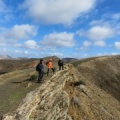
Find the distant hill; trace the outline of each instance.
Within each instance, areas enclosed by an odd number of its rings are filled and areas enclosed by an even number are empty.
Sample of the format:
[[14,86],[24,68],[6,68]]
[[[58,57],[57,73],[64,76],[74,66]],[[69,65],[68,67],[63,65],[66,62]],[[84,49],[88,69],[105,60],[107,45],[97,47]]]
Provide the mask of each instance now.
[[57,63],[59,59],[58,57],[54,56],[49,56],[47,57],[41,58],[27,59],[29,58],[25,59],[26,58],[22,59],[24,58],[18,59],[11,59],[13,58],[9,59],[0,59],[0,74],[1,74],[13,71],[14,70],[23,69],[34,68],[38,63],[40,59],[43,59],[44,61],[44,65],[51,57],[53,61],[53,66],[56,67],[57,67]]
[[8,55],[0,55],[0,59],[12,59],[12,57]]
[[73,58],[63,58],[62,60],[66,63],[73,62],[79,59]]

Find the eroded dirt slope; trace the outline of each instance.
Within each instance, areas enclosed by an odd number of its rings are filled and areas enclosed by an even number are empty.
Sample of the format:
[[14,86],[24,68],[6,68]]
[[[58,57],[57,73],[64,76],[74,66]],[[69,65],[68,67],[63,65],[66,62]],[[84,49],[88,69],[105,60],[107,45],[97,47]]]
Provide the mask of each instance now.
[[[0,76],[0,117],[4,114],[10,111],[12,112],[13,111],[16,109],[22,100],[26,95],[28,93],[33,90],[39,86],[41,85],[35,82],[37,82],[37,78],[38,74],[35,69],[35,66],[38,64],[39,60],[33,59],[25,60],[0,60],[0,69],[2,72],[2,74]],[[53,65],[56,69],[57,68],[57,64],[58,58],[54,56],[53,57]],[[49,74],[51,75],[47,77],[46,74],[47,68],[45,64],[44,65],[45,69],[45,74],[43,80],[49,79],[52,74]],[[44,59],[44,63],[50,58],[51,57],[47,57],[45,58]]]
[[[40,87],[29,93],[14,113],[10,113],[3,116],[3,120],[119,120],[120,118],[120,104],[119,97],[117,97],[117,95],[119,96],[118,92],[120,89],[119,83],[119,79],[115,77],[115,76],[119,74],[119,55],[116,59],[116,55],[114,59],[114,57],[104,57],[93,59],[80,63],[80,61],[76,62],[72,64],[66,65],[66,69],[63,71],[57,71],[51,78],[46,80]],[[104,79],[108,81],[108,84],[104,83]],[[112,88],[114,92],[110,92],[112,91]],[[112,94],[115,93],[116,95]],[[111,84],[113,83],[114,85]]]
[[119,101],[120,101],[120,56],[107,56],[102,57],[94,58],[82,60],[82,62],[80,61],[74,62],[73,64],[75,68],[79,71],[79,73],[83,80],[84,80],[90,83],[90,84],[94,84],[96,85],[100,88],[104,90],[108,93],[112,95],[113,97]]

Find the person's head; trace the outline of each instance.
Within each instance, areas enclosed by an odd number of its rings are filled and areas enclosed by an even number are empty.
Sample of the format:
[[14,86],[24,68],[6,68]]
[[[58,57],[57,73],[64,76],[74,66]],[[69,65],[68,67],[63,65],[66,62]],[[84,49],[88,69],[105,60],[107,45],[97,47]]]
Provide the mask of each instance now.
[[52,58],[50,58],[49,61],[52,61]]
[[44,59],[40,59],[40,64],[42,64],[43,60]]

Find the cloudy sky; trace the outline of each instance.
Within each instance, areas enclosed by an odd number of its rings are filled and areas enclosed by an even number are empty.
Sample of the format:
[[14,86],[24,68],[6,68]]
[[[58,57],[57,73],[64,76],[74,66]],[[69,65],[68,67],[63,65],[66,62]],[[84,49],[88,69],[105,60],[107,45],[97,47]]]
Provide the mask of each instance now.
[[47,56],[55,55],[61,58],[68,57],[82,58],[95,56],[108,55],[113,55],[120,54],[120,9],[119,4],[120,6],[120,0],[0,0],[0,55],[9,55],[13,57],[22,57],[35,58],[39,58]]

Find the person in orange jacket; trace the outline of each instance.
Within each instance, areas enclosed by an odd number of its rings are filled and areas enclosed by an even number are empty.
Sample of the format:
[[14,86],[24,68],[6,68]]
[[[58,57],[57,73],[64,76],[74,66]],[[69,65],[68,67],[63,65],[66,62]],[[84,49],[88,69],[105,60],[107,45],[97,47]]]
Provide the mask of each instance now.
[[49,59],[49,60],[46,64],[48,68],[47,73],[47,77],[49,73],[49,71],[51,68],[54,74],[54,67],[53,69],[52,59]]

